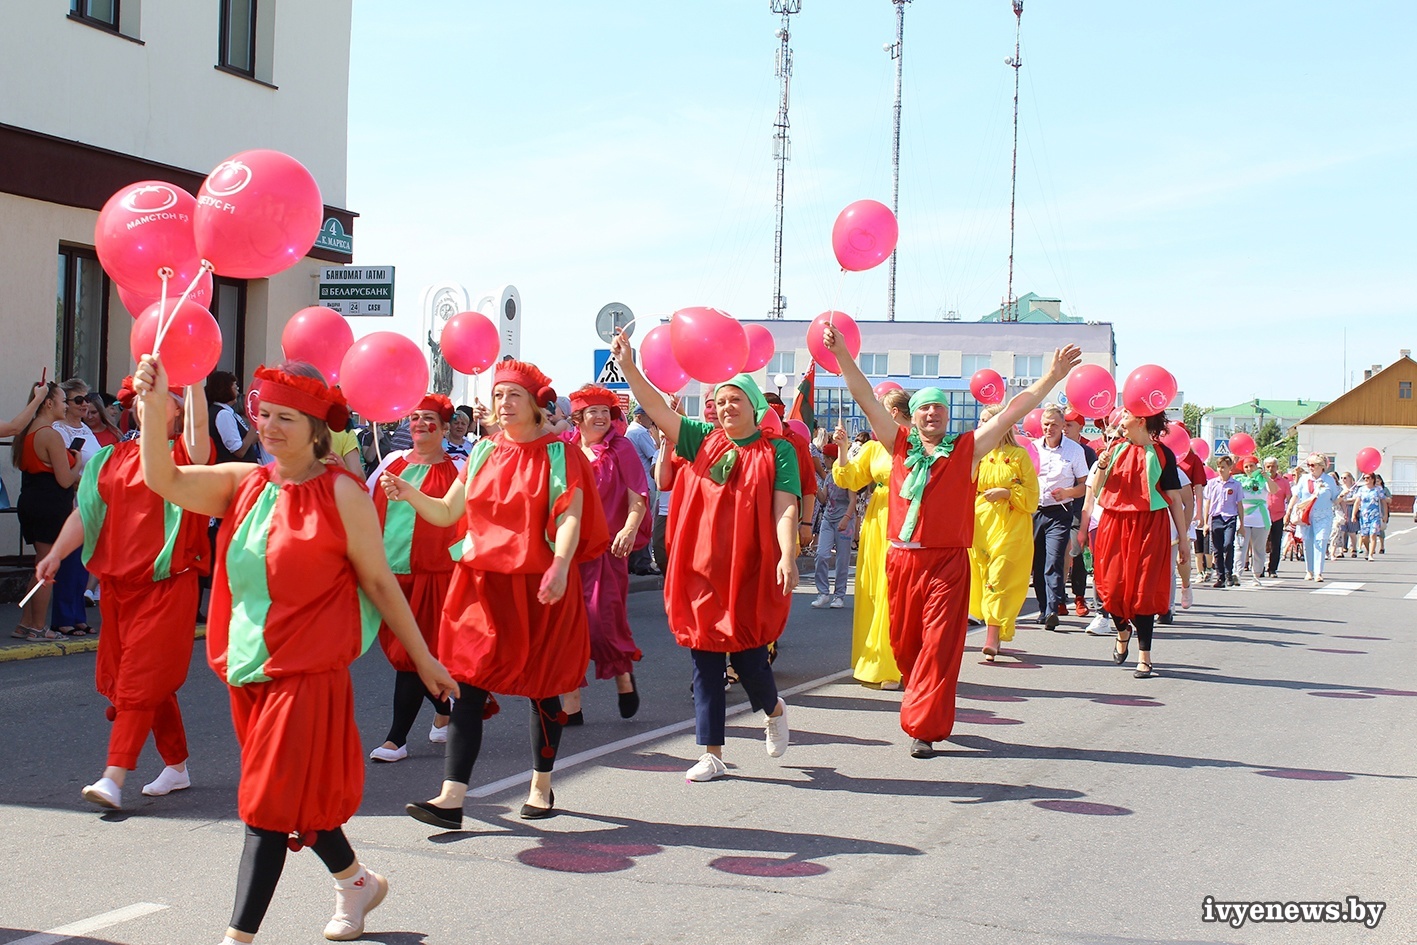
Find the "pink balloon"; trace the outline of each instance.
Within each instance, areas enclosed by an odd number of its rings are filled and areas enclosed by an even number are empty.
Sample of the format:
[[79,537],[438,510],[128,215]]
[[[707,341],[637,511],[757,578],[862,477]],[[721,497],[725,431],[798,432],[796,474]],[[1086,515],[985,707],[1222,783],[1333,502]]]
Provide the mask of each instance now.
[[783,433],[783,426],[782,421],[774,409],[769,409],[765,414],[762,420],[759,424],[759,429],[765,434],[781,437]]
[[771,331],[762,325],[752,324],[743,327],[749,342],[749,355],[747,361],[742,369],[744,373],[752,373],[766,366],[771,359],[776,350],[776,343]]
[[671,348],[675,359],[690,377],[705,383],[715,384],[728,380],[742,372],[749,356],[749,341],[742,325],[729,315],[713,308],[691,307],[675,312],[669,324]]
[[439,342],[442,355],[449,365],[463,374],[476,375],[486,370],[496,361],[500,351],[500,338],[497,326],[487,316],[475,311],[465,311],[454,315],[445,323]]
[[897,220],[890,208],[875,200],[859,200],[847,206],[838,216],[833,226],[832,243],[837,260],[843,270],[862,271],[870,269],[885,261],[896,248],[899,233]]
[[169,298],[178,295],[200,271],[200,260],[194,237],[195,198],[180,187],[163,181],[147,180],[131,184],[115,192],[100,211],[95,230],[95,249],[102,267],[114,281],[137,296],[157,300],[163,291],[159,270],[165,267],[174,270],[168,289]]
[[833,374],[841,374],[840,366],[835,356],[825,347],[823,339],[826,328],[829,322],[845,344],[850,355],[854,359],[860,354],[861,338],[859,327],[851,317],[840,311],[829,311],[819,315],[808,325],[806,342],[807,347],[814,361],[824,369]]
[[339,372],[343,358],[354,340],[352,328],[340,313],[324,306],[310,306],[297,311],[285,324],[281,338],[281,346],[286,359],[308,362],[320,371],[329,385],[339,384]]
[[1042,416],[1043,412],[1041,408],[1035,408],[1026,415],[1022,422],[1023,431],[1029,438],[1036,439],[1042,437]]
[[878,401],[883,399],[887,394],[893,391],[903,390],[901,385],[893,381],[884,381],[874,387],[873,394]]
[[1256,444],[1252,437],[1248,434],[1241,432],[1232,435],[1229,439],[1228,448],[1231,455],[1236,457],[1253,454],[1256,450]]
[[1036,472],[1039,468],[1040,464],[1040,460],[1036,445],[1032,439],[1027,437],[1019,437],[1020,444],[1028,454]]
[[1001,403],[1005,399],[1006,388],[1002,376],[996,371],[987,368],[977,371],[972,377],[970,383],[970,390],[972,394],[981,404],[990,405]]
[[[150,306],[160,301],[160,296],[148,297],[130,290],[119,284],[117,290],[120,299],[131,316],[135,318],[142,314]],[[196,286],[186,299],[210,310],[213,296],[213,279],[211,273],[205,270],[201,270]],[[169,299],[174,299],[180,296],[185,284],[178,285],[175,278],[169,281]]]
[[648,332],[640,344],[639,352],[641,369],[649,381],[659,390],[670,393],[682,390],[689,383],[689,376],[675,359],[672,348],[670,325],[657,325]]
[[195,244],[201,257],[211,262],[218,275],[239,279],[258,279],[276,274],[299,262],[309,252],[322,226],[324,211],[320,190],[311,173],[297,160],[279,151],[260,149],[240,152],[219,164],[204,181],[198,193],[194,222]]
[[1381,466],[1382,456],[1378,449],[1371,447],[1365,447],[1358,452],[1356,458],[1356,466],[1359,472],[1364,475],[1376,473]]
[[222,340],[219,325],[208,310],[188,300],[178,307],[176,299],[169,299],[165,307],[154,304],[135,320],[130,331],[130,349],[135,362],[152,352],[161,320],[175,312],[172,323],[163,338],[160,353],[161,360],[167,371],[170,384],[175,387],[199,383],[216,367],[221,355]]
[[1183,424],[1173,421],[1167,425],[1167,428],[1160,441],[1169,448],[1178,460],[1184,458],[1190,450],[1190,438],[1188,430]]
[[1208,442],[1198,437],[1192,437],[1189,442],[1190,451],[1193,453],[1203,462],[1207,461],[1210,456],[1210,448]]
[[1217,470],[1209,466],[1205,466],[1205,474],[1207,481],[1218,478],[1219,474]]
[[380,422],[394,421],[406,416],[426,394],[429,377],[428,363],[417,343],[395,332],[374,332],[355,341],[344,356],[339,372],[342,388],[351,408],[365,418]]
[[1094,364],[1081,364],[1070,372],[1065,382],[1065,392],[1069,406],[1090,419],[1107,417],[1115,407],[1117,392],[1114,378],[1104,367]]
[[787,429],[799,436],[802,440],[810,442],[811,436],[811,432],[806,423],[800,419],[793,418],[786,421],[786,425]]
[[1153,364],[1146,364],[1135,369],[1127,378],[1122,387],[1122,406],[1135,416],[1150,416],[1163,413],[1176,396],[1178,385],[1173,375],[1163,367]]

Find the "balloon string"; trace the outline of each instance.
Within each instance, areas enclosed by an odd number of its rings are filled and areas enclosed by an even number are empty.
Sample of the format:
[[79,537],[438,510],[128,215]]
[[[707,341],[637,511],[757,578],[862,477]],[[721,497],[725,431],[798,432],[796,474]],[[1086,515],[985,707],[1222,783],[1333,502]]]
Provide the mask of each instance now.
[[834,327],[834,316],[839,300],[845,277],[847,270],[843,267],[840,271],[840,275],[833,297],[832,303],[828,311],[828,325]]
[[373,440],[376,453],[376,457],[379,465],[383,465],[383,459],[379,442],[379,434],[376,422],[371,417],[370,422],[370,429]]
[[170,313],[166,313],[160,307],[160,313],[166,316],[159,327],[151,354],[157,357],[162,342],[175,319],[176,314],[195,288],[203,272],[212,271],[212,264],[203,258],[197,274],[183,292]]

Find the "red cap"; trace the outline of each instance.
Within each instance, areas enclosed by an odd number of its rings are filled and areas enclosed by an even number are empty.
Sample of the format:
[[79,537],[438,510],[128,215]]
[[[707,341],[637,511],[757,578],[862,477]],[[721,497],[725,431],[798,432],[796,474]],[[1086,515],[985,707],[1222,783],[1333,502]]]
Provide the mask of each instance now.
[[430,411],[438,414],[443,423],[449,423],[453,416],[454,408],[449,398],[441,394],[429,393],[415,406],[414,410]]
[[350,413],[346,400],[338,387],[331,388],[316,379],[262,366],[255,371],[255,378],[262,382],[259,395],[261,402],[290,407],[306,414],[324,419],[332,430],[343,430],[349,421]]
[[557,398],[551,381],[540,369],[530,362],[511,360],[505,360],[498,363],[494,376],[494,383],[513,383],[523,387],[531,394],[537,404],[543,405]]

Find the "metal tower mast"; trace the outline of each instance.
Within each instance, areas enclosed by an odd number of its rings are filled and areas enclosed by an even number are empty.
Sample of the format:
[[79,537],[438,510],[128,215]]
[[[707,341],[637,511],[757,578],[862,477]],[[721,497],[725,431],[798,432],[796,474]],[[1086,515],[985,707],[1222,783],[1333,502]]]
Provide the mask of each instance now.
[[800,12],[802,0],[770,0],[770,11],[781,16],[781,25],[775,33],[781,43],[776,58],[776,74],[780,81],[780,99],[778,116],[774,125],[773,156],[777,165],[776,178],[776,226],[774,240],[774,292],[769,317],[775,319],[783,319],[785,304],[781,292],[782,270],[782,251],[784,220],[784,193],[786,164],[790,157],[789,121],[788,117],[790,80],[792,71],[792,51],[789,45],[790,35],[789,17]]
[[1007,289],[1000,321],[1018,321],[1017,305],[1012,290],[1014,263],[1018,136],[1019,73],[1021,66],[1021,18],[1024,0],[1011,0],[1016,19],[1016,48],[1014,56],[1005,60],[1006,64],[1013,68],[1015,73],[1013,111],[1013,140],[1010,213],[1010,230]]
[[[899,172],[903,63],[903,34],[905,5],[912,0],[892,0],[896,10],[896,41],[892,44],[888,44],[884,47],[895,62],[895,82],[892,179],[892,210],[898,218]],[[895,308],[897,259],[898,249],[892,252],[890,260],[887,317],[887,321],[894,321]]]

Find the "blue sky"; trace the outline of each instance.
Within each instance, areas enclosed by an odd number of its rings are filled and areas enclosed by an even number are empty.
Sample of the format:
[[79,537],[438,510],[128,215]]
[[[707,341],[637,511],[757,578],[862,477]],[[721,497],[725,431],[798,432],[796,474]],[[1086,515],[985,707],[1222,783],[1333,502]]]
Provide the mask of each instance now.
[[[1344,389],[1344,329],[1350,376],[1415,346],[1417,74],[1404,64],[1417,16],[1410,4],[1303,2],[1153,4],[1027,0],[1024,16],[1015,291],[1062,297],[1066,312],[1115,324],[1120,375],[1146,361],[1170,367],[1191,401],[1220,407],[1253,397],[1331,399]],[[477,296],[508,282],[520,288],[526,317],[522,349],[567,390],[590,378],[594,312],[614,300],[645,316],[709,304],[746,319],[765,316],[772,293],[776,20],[764,0],[395,3],[355,0],[350,87],[348,206],[357,212],[355,262],[397,266],[396,324],[355,319],[357,333],[394,327],[417,337],[420,287],[453,278]],[[972,320],[998,307],[1006,286],[1009,175],[1014,19],[1008,0],[915,0],[907,9],[897,319],[932,319],[951,309]],[[885,318],[886,269],[840,277],[830,249],[830,225],[842,206],[866,196],[889,202],[893,64],[881,46],[895,36],[890,0],[807,0],[793,21],[792,156],[787,175],[783,289],[789,318],[811,318],[832,304],[863,319]]]

